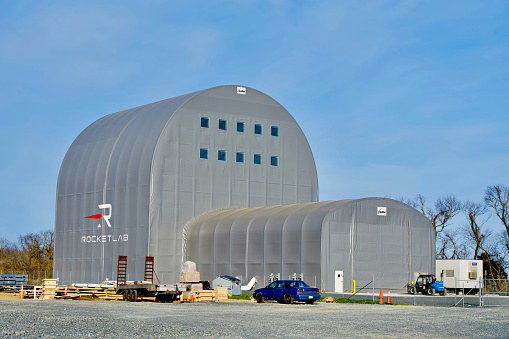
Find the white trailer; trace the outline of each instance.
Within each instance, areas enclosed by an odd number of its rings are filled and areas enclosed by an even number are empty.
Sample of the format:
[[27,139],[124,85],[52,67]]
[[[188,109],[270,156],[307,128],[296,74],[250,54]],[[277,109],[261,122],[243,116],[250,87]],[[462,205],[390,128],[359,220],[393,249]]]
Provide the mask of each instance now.
[[465,293],[478,293],[483,273],[483,260],[452,259],[447,259],[441,260],[441,259],[436,261],[436,274],[437,280],[442,280],[444,284],[444,288],[449,292],[453,292],[457,294],[464,289]]

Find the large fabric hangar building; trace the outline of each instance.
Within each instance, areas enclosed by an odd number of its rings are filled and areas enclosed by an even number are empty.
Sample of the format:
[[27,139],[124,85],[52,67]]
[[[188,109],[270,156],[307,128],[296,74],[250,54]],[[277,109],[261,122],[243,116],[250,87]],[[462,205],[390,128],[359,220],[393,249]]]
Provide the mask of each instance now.
[[434,272],[435,236],[430,222],[415,209],[394,200],[379,198],[318,202],[318,181],[313,155],[303,132],[288,111],[272,98],[255,89],[238,86],[219,86],[108,115],[92,123],[74,140],[63,161],[58,178],[55,229],[54,275],[62,283],[103,281],[116,279],[118,255],[128,255],[128,280],[143,279],[145,255],[155,256],[155,271],[161,283],[176,284],[184,261],[194,260],[203,280],[212,280],[218,275],[242,276],[244,281],[255,276],[260,286],[266,283],[271,273],[285,277],[293,273],[302,274],[307,282],[327,291],[339,290],[341,282],[346,290],[351,290],[353,278],[360,284],[375,277],[378,287],[400,288],[413,279],[414,272]]

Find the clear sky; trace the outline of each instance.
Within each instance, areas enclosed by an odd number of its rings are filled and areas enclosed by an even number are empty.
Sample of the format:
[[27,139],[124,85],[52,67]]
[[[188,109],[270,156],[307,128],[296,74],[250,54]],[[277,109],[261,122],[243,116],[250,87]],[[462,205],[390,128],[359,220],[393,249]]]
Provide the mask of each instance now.
[[95,120],[107,114],[218,85],[244,85],[258,89],[280,102],[297,120],[307,137],[315,157],[319,178],[320,200],[372,197],[412,197],[422,193],[430,202],[445,194],[454,194],[461,200],[481,201],[485,187],[494,184],[509,184],[509,1],[256,1],[252,0],[230,1],[94,1],[0,1],[0,214],[0,236],[16,242],[17,235],[54,228],[55,193],[59,168],[68,148],[79,133]]

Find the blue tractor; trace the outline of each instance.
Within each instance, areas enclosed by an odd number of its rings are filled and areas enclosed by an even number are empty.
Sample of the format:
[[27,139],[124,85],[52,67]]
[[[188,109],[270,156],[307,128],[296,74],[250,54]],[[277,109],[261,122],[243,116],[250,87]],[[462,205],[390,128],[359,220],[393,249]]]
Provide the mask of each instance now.
[[416,280],[415,285],[409,284],[407,287],[408,294],[412,294],[421,293],[424,295],[428,295],[433,296],[437,291],[441,296],[445,295],[445,289],[442,281],[437,281],[435,275],[429,274],[420,274]]

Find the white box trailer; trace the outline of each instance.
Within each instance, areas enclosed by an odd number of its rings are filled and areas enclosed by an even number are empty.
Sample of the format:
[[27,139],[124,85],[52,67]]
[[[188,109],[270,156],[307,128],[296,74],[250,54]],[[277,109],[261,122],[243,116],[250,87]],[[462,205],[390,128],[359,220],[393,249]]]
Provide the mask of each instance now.
[[453,292],[458,293],[464,289],[466,293],[478,293],[483,273],[483,260],[452,259],[438,259],[436,262],[436,274],[437,280],[442,280],[444,284],[444,288],[449,292]]

